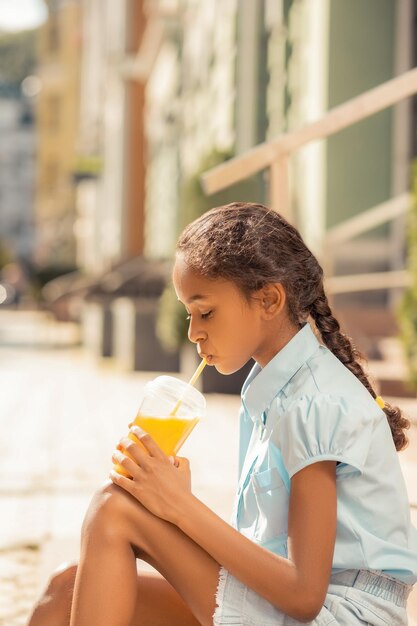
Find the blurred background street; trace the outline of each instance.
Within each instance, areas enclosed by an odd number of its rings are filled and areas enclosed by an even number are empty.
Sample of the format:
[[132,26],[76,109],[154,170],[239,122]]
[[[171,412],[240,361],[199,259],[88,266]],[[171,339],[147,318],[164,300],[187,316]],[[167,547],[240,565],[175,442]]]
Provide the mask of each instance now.
[[[163,371],[187,380],[197,365],[195,349],[187,342],[185,312],[173,293],[170,278],[175,242],[184,225],[213,206],[239,200],[267,203],[296,225],[326,271],[326,288],[337,318],[365,355],[379,393],[403,407],[413,421],[409,447],[400,456],[416,524],[417,496],[417,0],[117,0],[0,0],[0,566],[0,626],[22,626],[37,592],[57,564],[77,556],[79,527],[91,495],[107,476],[112,449],[135,413],[145,383]],[[250,366],[227,378],[206,367],[198,385],[208,399],[208,417],[195,430],[183,450],[192,462],[195,491],[225,519],[229,516],[236,474],[238,393]],[[410,625],[417,622],[416,594],[410,604]]]
[[[127,425],[136,414],[145,383],[155,377],[156,373],[122,372],[110,361],[100,368],[81,347],[68,346],[69,334],[61,333],[58,341],[52,324],[35,316],[30,321],[27,315],[22,321],[27,333],[33,332],[33,343],[27,342],[0,346],[0,432],[0,558],[0,625],[7,626],[24,624],[30,607],[51,573],[61,562],[78,559],[80,527],[88,504],[94,492],[107,478],[111,465],[111,456],[117,442],[127,431]],[[194,493],[225,519],[230,517],[237,474],[237,418],[239,399],[237,395],[207,394],[207,418],[200,422],[180,452],[191,461]],[[0,331],[8,329],[7,318],[0,312]]]

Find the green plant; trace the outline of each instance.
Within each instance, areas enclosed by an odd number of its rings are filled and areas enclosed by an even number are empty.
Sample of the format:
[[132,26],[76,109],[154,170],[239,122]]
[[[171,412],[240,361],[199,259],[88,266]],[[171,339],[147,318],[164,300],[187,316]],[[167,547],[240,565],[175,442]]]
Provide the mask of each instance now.
[[221,192],[210,196],[206,195],[201,185],[201,175],[206,171],[224,162],[232,157],[231,153],[214,150],[204,157],[199,166],[193,175],[183,181],[180,189],[180,193],[178,215],[178,223],[179,231],[182,231],[185,226],[201,215],[212,207],[227,203],[228,199],[225,199],[225,192]]
[[408,367],[409,381],[410,385],[417,390],[417,159],[412,164],[412,191],[411,189],[412,201],[408,217],[407,232],[407,267],[411,280],[409,287],[406,289],[398,310],[398,319],[400,330],[400,335],[403,345]]

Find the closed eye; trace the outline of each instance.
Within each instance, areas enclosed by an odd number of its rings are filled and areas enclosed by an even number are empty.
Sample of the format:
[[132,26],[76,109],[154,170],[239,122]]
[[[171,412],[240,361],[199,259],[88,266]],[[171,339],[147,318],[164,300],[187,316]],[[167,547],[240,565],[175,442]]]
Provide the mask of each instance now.
[[[201,313],[200,315],[202,319],[208,319],[212,316],[213,310],[212,312],[211,310],[206,313]],[[191,320],[192,315],[190,314],[189,313],[186,317],[186,320]]]

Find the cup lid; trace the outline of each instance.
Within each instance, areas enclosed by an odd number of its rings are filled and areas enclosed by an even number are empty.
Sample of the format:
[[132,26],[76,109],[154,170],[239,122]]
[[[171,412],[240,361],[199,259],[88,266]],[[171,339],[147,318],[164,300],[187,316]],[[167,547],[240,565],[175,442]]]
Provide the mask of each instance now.
[[180,399],[181,404],[178,410],[178,414],[185,413],[197,413],[198,417],[204,413],[206,406],[206,402],[205,398],[195,387],[191,386],[186,382],[177,378],[163,375],[155,378],[146,385],[145,390],[157,395],[161,401],[163,396],[168,409],[172,412]]

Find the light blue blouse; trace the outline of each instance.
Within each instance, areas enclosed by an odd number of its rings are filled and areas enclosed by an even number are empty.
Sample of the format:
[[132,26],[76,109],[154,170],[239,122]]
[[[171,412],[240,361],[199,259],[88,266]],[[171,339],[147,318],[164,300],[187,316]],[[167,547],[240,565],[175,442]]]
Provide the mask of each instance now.
[[241,533],[277,554],[287,556],[288,509],[292,475],[311,464],[325,459],[337,461],[337,532],[332,571],[343,569],[367,569],[380,570],[409,584],[417,582],[417,531],[411,524],[407,493],[398,458],[385,414],[358,379],[324,346],[320,344],[307,323],[276,356],[262,369],[256,363],[243,386],[240,420],[240,475],[232,522]]

